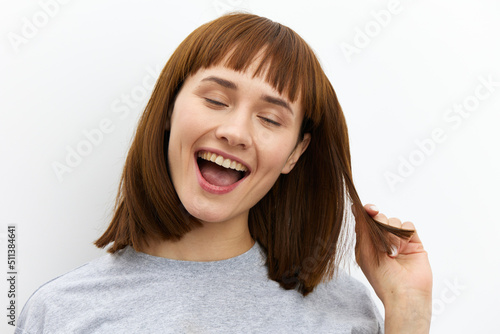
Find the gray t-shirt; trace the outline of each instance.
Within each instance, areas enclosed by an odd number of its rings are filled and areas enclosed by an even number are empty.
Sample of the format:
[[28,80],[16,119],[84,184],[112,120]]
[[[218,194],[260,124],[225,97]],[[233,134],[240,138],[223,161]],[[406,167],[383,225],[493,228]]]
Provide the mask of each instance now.
[[209,262],[181,261],[152,256],[127,247],[113,255],[107,254],[86,264],[43,285],[33,294],[24,307],[19,317],[15,334],[62,333],[142,333],[365,333],[383,333],[383,321],[370,296],[366,287],[358,281],[344,273],[328,283],[322,283],[311,293],[305,297],[295,290],[285,290],[276,282],[268,278],[262,250],[257,242],[250,250],[236,257],[225,260]]

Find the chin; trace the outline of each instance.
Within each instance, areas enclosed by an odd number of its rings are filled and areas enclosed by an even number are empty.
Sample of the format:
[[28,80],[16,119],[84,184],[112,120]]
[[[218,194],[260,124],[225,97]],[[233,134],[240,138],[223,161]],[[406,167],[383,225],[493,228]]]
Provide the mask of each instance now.
[[213,223],[224,221],[228,219],[227,215],[221,213],[221,211],[213,208],[204,208],[194,207],[191,205],[184,206],[189,214],[202,222]]
[[248,212],[236,214],[227,211],[227,205],[225,202],[222,207],[215,205],[215,207],[213,203],[207,203],[209,207],[201,206],[202,207],[186,203],[189,205],[184,206],[189,214],[204,223],[219,223],[226,222],[234,220],[235,221],[242,219],[246,220],[248,216]]

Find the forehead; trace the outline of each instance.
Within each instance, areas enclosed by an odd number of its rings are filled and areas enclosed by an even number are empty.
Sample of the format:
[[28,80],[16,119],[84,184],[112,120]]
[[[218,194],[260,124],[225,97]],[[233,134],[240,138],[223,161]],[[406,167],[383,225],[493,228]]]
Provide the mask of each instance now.
[[[247,83],[251,83],[254,85],[258,85],[262,88],[273,92],[274,94],[282,96],[288,100],[289,100],[286,92],[279,92],[266,78],[266,72],[256,72],[259,63],[253,63],[243,70],[237,70],[221,64],[209,66],[205,68],[201,68],[191,76],[199,80],[203,80],[207,77],[218,77],[230,79],[237,85],[238,81],[242,84]],[[229,88],[236,88],[234,87],[226,87]]]
[[[286,65],[287,62],[282,59],[277,59],[268,47],[263,47],[253,53],[253,56],[249,55],[242,57],[242,51],[236,44],[224,55],[219,60],[207,64],[196,71],[192,76],[207,71],[218,71],[221,73],[243,77],[260,83],[275,94],[285,99],[290,103],[301,104],[301,92],[297,90],[300,78],[291,79],[291,77],[284,79],[283,73],[289,74],[293,72],[292,67],[298,65]],[[294,85],[289,83],[294,81]]]
[[213,56],[208,56],[202,60],[200,68],[208,68],[219,65],[240,72],[247,74],[264,81],[271,86],[281,95],[286,96],[289,101],[294,102],[300,99],[302,82],[305,77],[302,72],[304,72],[306,67],[303,63],[303,59],[291,59],[298,57],[293,57],[294,51],[290,50],[290,54],[285,52],[288,48],[283,45],[274,45],[266,44],[254,47],[247,42],[235,41],[228,47],[224,47],[225,50],[212,50],[217,54]]

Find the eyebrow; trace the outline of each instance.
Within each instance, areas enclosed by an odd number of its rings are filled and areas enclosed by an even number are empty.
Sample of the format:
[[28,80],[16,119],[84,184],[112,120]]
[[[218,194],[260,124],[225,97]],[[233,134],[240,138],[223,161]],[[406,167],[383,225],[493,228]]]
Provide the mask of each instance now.
[[[292,115],[294,114],[291,108],[289,103],[283,99],[276,97],[264,94],[262,96],[261,94],[261,99],[266,102],[272,104],[282,107],[288,110]],[[214,76],[210,76],[201,80],[202,82],[206,81],[210,81],[218,84],[223,87],[234,90],[238,89],[237,85],[234,82]]]
[[293,112],[288,102],[287,102],[283,99],[267,95],[263,94],[260,98],[266,102],[280,106],[285,108],[286,109],[293,115]]
[[217,77],[213,76],[210,76],[203,79],[201,80],[204,81],[211,81],[216,83],[226,88],[232,89],[235,90],[237,89],[237,85],[233,82]]

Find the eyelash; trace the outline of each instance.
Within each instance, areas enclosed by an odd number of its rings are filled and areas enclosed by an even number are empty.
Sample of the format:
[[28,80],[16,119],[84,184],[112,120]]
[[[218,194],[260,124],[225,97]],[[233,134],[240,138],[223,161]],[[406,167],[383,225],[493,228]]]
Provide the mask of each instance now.
[[265,117],[262,117],[261,115],[260,119],[261,119],[265,122],[277,127],[281,126],[281,124],[275,121]]
[[223,103],[216,100],[208,99],[210,98],[205,98],[205,101],[213,105],[221,107],[227,107],[227,105]]
[[[227,107],[227,105],[223,103],[213,99],[205,98],[205,101],[215,106],[220,107]],[[264,122],[274,126],[280,127],[281,125],[280,123],[273,120],[265,117],[259,116],[260,119],[264,121]]]

